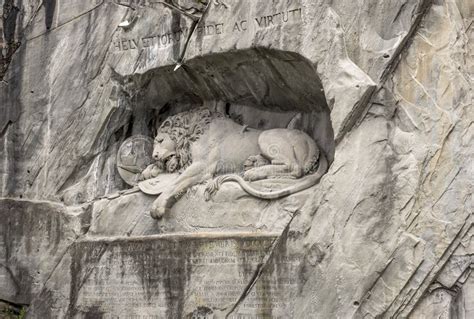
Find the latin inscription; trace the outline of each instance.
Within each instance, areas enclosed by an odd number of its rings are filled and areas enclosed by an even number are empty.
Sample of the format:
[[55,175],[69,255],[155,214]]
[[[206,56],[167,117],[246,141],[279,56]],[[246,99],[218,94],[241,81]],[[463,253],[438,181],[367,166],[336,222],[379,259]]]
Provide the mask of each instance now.
[[[302,21],[302,8],[295,8],[279,12],[241,20],[230,22],[212,23],[200,25],[195,29],[195,36],[199,37],[222,36],[233,36],[240,35],[244,33],[273,27],[289,23],[296,23]],[[116,51],[125,51],[152,48],[166,48],[185,41],[189,32],[189,27],[180,27],[169,31],[142,37],[132,38],[119,38],[114,41],[113,45]],[[147,6],[147,2],[136,0],[135,5]],[[129,4],[130,1],[122,0],[123,4]]]
[[[77,276],[87,275],[83,285],[79,287],[76,309],[81,312],[99,311],[104,318],[153,318],[153,314],[159,318],[176,317],[183,317],[199,307],[206,307],[210,309],[222,308],[234,304],[245,290],[271,247],[273,239],[265,238],[256,239],[216,239],[196,242],[164,241],[156,240],[151,242],[137,243],[128,243],[113,246],[92,265],[85,265],[82,260],[76,268],[88,271]],[[273,262],[275,271],[263,272],[256,284],[250,291],[235,313],[245,317],[233,318],[278,318],[277,313],[287,308],[287,302],[296,288],[295,266],[299,264],[299,258],[295,256],[284,256]]]
[[134,39],[119,39],[114,42],[114,46],[116,50],[122,51],[133,50],[141,48],[145,48],[154,47],[163,48],[185,40],[190,28],[184,27],[170,32]]

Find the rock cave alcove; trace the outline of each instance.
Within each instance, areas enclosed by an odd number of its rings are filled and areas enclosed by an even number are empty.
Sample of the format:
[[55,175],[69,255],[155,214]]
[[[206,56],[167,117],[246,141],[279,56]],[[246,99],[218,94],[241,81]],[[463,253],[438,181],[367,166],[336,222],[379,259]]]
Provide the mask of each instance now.
[[[250,196],[235,183],[228,183],[208,202],[204,195],[206,184],[195,184],[180,198],[168,213],[158,220],[151,218],[149,211],[157,197],[139,191],[137,187],[124,187],[118,194],[99,199],[93,205],[90,224],[87,235],[92,241],[106,238],[110,245],[101,262],[108,271],[97,270],[94,277],[88,278],[88,285],[94,285],[100,280],[108,283],[115,282],[108,274],[115,272],[125,273],[139,283],[146,282],[143,292],[148,298],[166,306],[159,309],[165,318],[220,318],[231,312],[251,314],[256,310],[246,304],[236,310],[246,293],[250,302],[267,304],[264,314],[288,313],[288,308],[275,301],[278,296],[290,296],[297,287],[296,281],[289,278],[299,266],[299,259],[288,255],[284,244],[285,232],[295,215],[300,212],[316,190],[313,186],[293,194],[274,200],[266,200]],[[218,112],[239,125],[263,131],[278,128],[288,128],[290,123],[313,139],[330,164],[334,158],[334,140],[329,111],[321,82],[313,65],[299,54],[267,49],[253,49],[198,57],[190,60],[176,70],[174,64],[116,80],[122,84],[123,95],[120,104],[131,110],[129,120],[122,131],[126,133],[124,144],[133,137],[153,139],[160,125],[170,117],[202,107]],[[75,306],[82,313],[93,316],[96,310],[86,300],[90,292],[77,287]],[[227,289],[220,286],[226,282],[232,283],[232,291],[213,299],[200,289]],[[289,187],[298,179],[272,179],[272,187]],[[76,251],[87,250],[87,240],[77,245]],[[80,256],[72,262],[79,265],[84,263]],[[268,180],[251,182],[262,187]],[[272,277],[270,285],[266,279],[258,281],[261,276]],[[162,300],[163,293],[177,297]],[[142,247],[136,252],[135,244]],[[140,254],[142,248],[148,250]],[[171,266],[173,274],[168,273]]]
[[155,109],[161,115],[158,119],[201,105],[207,101],[219,101],[225,103],[227,115],[239,118],[248,126],[260,129],[285,127],[294,115],[300,112],[303,116],[301,128],[316,140],[331,162],[334,156],[334,140],[328,107],[321,82],[314,66],[306,59],[298,53],[262,48],[257,48],[203,56],[191,59],[174,72],[174,65],[148,71],[146,74],[139,76],[142,86],[134,103],[142,104],[145,109]]
[[[306,133],[315,141],[330,163],[334,157],[334,140],[329,111],[321,82],[313,65],[301,55],[291,52],[258,48],[197,57],[190,60],[177,69],[172,65],[150,70],[143,74],[132,75],[126,79],[129,99],[126,103],[134,110],[128,128],[128,136],[143,135],[154,137],[157,128],[167,117],[203,106],[220,112],[239,124],[260,130],[266,130],[276,128],[286,128],[293,119],[298,116],[296,128]],[[204,186],[198,187],[178,201],[171,214],[158,223],[153,223],[139,222],[140,226],[151,225],[144,233],[156,233],[158,227],[160,233],[195,230],[208,231],[219,226],[225,229],[268,230],[281,231],[286,225],[288,213],[298,208],[282,206],[287,200],[277,200],[275,204],[253,198],[242,199],[242,194],[231,196],[222,195],[210,203],[202,198]],[[298,197],[301,205],[310,194],[311,189],[291,197]],[[138,207],[148,212],[151,199],[134,200],[145,204]],[[106,228],[115,229],[109,223],[105,223],[99,232],[108,233]],[[263,207],[270,205],[272,209],[265,213]],[[177,225],[184,220],[187,226]],[[114,214],[121,210],[113,207]],[[229,223],[229,216],[233,216],[233,221]],[[252,214],[259,210],[262,214]]]

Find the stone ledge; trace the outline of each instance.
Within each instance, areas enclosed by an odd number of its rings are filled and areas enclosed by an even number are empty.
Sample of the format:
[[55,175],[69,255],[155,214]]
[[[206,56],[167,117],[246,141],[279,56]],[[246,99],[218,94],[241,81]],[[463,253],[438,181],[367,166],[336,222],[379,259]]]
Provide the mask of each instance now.
[[238,239],[259,238],[257,239],[266,238],[278,238],[282,233],[274,232],[196,232],[192,233],[180,232],[175,233],[149,235],[133,236],[105,236],[83,237],[77,240],[76,243],[89,242],[114,242],[131,241],[129,242],[148,240],[176,240],[199,239],[207,239],[211,240],[222,239]]

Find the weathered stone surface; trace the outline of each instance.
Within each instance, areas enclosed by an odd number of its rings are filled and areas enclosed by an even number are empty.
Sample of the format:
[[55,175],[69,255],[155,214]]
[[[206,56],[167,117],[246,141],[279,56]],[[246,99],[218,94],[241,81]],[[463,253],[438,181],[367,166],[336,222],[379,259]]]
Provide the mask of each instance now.
[[68,208],[56,203],[46,202],[35,202],[24,200],[1,199],[0,204],[1,208],[0,213],[0,245],[1,249],[0,260],[0,299],[20,305],[28,305],[41,290],[44,283],[49,277],[68,250],[70,245],[87,229],[87,211],[80,208]]
[[470,230],[456,245],[456,249],[437,276],[435,280],[430,286],[425,294],[415,308],[409,318],[464,318],[469,318],[474,315],[473,298],[473,291],[474,277],[472,272],[474,244],[472,226]]
[[[117,42],[139,40],[165,34],[173,28],[172,21],[190,23],[162,5],[143,1],[134,12],[119,2],[107,1],[99,3],[91,0],[72,5],[62,2],[61,6],[46,7],[32,2],[30,6],[38,8],[25,17],[31,22],[25,30],[18,27],[26,39],[24,46],[13,58],[13,66],[5,76],[5,81],[14,85],[6,86],[1,105],[5,105],[6,115],[22,108],[22,117],[13,119],[5,133],[10,150],[4,155],[4,180],[3,195],[16,196],[24,192],[30,197],[58,199],[62,194],[74,202],[87,201],[123,186],[112,166],[119,145],[129,131],[148,135],[150,111],[145,104],[152,103],[157,94],[149,93],[142,87],[157,68],[167,66],[159,72],[170,72],[179,56],[181,42],[176,45],[155,45],[145,50],[124,49],[123,43],[117,46]],[[354,8],[355,4],[346,4],[335,11],[326,3],[299,1],[268,3],[228,1],[229,9],[222,6],[211,6],[205,25],[226,24],[222,34],[201,34],[191,40],[186,58],[194,69],[206,68],[205,72],[192,72],[184,67],[172,75],[180,84],[173,89],[206,99],[210,97],[285,109],[303,107],[311,97],[317,110],[326,103],[319,82],[325,86],[325,92],[337,131],[335,135],[340,139],[358,116],[376,83],[357,66],[346,52],[356,51],[355,46],[347,51],[345,38],[354,33],[344,33],[342,14],[364,13],[364,8]],[[411,28],[412,11],[422,10],[423,5],[416,2],[409,5],[397,4],[384,14],[391,14],[398,11],[396,28],[385,32],[397,34],[394,38],[401,39]],[[377,33],[372,28],[373,24],[363,23],[353,28],[356,34]],[[128,29],[117,28],[118,23],[138,15],[136,22]],[[243,59],[249,63],[252,55],[257,62],[251,66],[231,67]],[[248,30],[234,30],[235,22],[248,21]],[[384,50],[373,51],[365,58],[370,61],[375,54],[383,62]],[[368,5],[383,12],[386,5],[377,5],[378,0]],[[199,87],[186,85],[190,78],[203,84]],[[272,26],[267,16],[280,13]],[[79,63],[64,63],[64,56],[69,61],[86,61],[79,67]],[[161,96],[166,97],[168,89],[160,85]],[[382,73],[388,62],[379,64],[378,73]],[[133,94],[135,99],[132,105],[125,94]],[[269,85],[272,90],[266,96],[263,92]],[[163,106],[159,101],[152,106],[157,109]],[[33,163],[22,159],[28,158],[37,158]],[[239,50],[241,55],[225,52]],[[251,74],[261,70],[262,77]],[[123,93],[124,84],[131,92]],[[50,17],[50,23],[45,24],[46,16]],[[299,95],[290,94],[294,89]],[[45,67],[42,71],[33,68]],[[161,29],[154,26],[161,23]]]
[[[27,305],[30,318],[98,318],[138,316],[145,318],[238,318],[245,315],[251,318],[467,318],[474,316],[472,262],[473,124],[473,6],[470,0],[358,1],[272,1],[226,0],[212,1],[206,14],[191,11],[202,19],[183,56],[185,34],[192,24],[191,18],[157,1],[72,1],[0,0],[0,196],[0,301],[16,311]],[[295,195],[274,201],[257,200],[233,183],[224,184],[211,201],[204,200],[206,184],[194,184],[160,221],[148,215],[156,198],[129,188],[116,170],[118,150],[126,138],[142,134],[153,139],[162,122],[170,116],[202,106],[220,110],[237,123],[261,130],[284,128],[301,112],[298,129],[307,132],[329,159],[330,168],[319,184]],[[210,258],[232,258],[226,262],[195,261],[208,253]],[[256,249],[243,249],[248,242],[264,243]],[[197,4],[193,0],[173,1],[187,7]]]
[[[472,226],[472,164],[472,114],[472,84],[469,73],[462,65],[467,57],[467,38],[464,33],[466,27],[455,2],[449,1],[442,4],[433,4],[393,74],[373,100],[368,114],[356,129],[338,145],[333,166],[317,187],[316,194],[308,215],[303,215],[291,223],[290,232],[297,236],[293,249],[314,245],[324,248],[326,258],[313,269],[297,302],[298,317],[303,317],[308,310],[317,308],[318,318],[333,317],[407,317],[465,234]],[[331,229],[321,233],[322,228]]]
[[[284,242],[277,240],[279,234],[260,235],[247,233],[230,233],[225,234],[167,235],[140,237],[123,237],[80,240],[72,246],[56,274],[61,276],[50,280],[32,307],[32,312],[39,317],[59,317],[76,318],[130,316],[165,318],[192,318],[204,313],[209,318],[224,318],[228,313],[230,318],[248,317],[283,318],[291,316],[291,309],[286,301],[296,293],[298,280],[296,271],[301,263],[300,256],[287,254]],[[60,280],[71,280],[70,290],[62,289],[66,295],[61,298],[51,298],[52,293],[57,293],[58,287],[50,286]],[[261,281],[251,284],[256,276],[261,277]],[[50,306],[58,312],[51,312]],[[246,301],[240,301],[244,295]]]

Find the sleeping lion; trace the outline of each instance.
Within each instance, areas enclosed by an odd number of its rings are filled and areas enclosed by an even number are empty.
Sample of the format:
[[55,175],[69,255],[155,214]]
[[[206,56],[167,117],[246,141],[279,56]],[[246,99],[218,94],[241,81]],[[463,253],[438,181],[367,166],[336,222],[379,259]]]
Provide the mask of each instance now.
[[[178,177],[167,190],[160,195],[152,205],[151,214],[153,218],[161,218],[190,187],[211,180],[206,189],[207,200],[219,188],[220,184],[231,181],[238,183],[243,190],[252,196],[263,199],[277,199],[306,189],[316,184],[327,169],[327,161],[324,155],[320,153],[315,141],[307,134],[299,130],[286,128],[269,129],[263,131],[240,125],[218,112],[212,112],[205,107],[177,114],[166,119],[161,125],[154,141],[153,157],[157,162],[146,168],[142,174],[145,179],[157,176],[161,172],[181,172]],[[269,192],[259,191],[246,182],[271,178],[285,178],[302,179],[293,185],[277,191]]]

